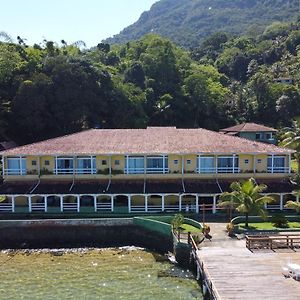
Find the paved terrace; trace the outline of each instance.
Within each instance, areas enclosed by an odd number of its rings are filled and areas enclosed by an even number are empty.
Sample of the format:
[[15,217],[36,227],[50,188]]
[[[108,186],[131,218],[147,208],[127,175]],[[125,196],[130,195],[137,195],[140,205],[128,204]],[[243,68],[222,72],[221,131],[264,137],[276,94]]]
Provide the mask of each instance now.
[[300,250],[296,252],[287,249],[277,250],[274,252],[270,250],[257,250],[253,253],[248,250],[245,246],[245,239],[241,240],[233,239],[229,238],[224,230],[225,224],[215,223],[210,223],[213,238],[211,242],[205,241],[201,248],[197,253],[204,265],[205,270],[213,283],[219,295],[219,298],[223,300],[231,299],[246,300],[272,300],[300,300],[300,282],[293,279],[284,277],[282,268],[289,262],[300,264]]

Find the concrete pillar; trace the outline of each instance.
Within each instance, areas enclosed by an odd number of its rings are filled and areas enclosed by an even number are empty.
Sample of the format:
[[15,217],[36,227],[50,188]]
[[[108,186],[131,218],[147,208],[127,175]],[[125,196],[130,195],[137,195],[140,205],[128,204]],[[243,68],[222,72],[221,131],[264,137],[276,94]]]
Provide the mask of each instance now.
[[161,199],[162,203],[162,205],[160,206],[162,206],[161,210],[164,211],[165,209],[165,195],[160,196],[162,197],[162,201]]
[[284,195],[282,194],[280,194],[280,210],[283,210],[283,205]]
[[15,196],[12,196],[11,200],[12,202],[12,212],[15,212]]
[[81,196],[77,195],[77,212],[80,212],[80,197]]
[[128,212],[131,213],[131,195],[128,195]]
[[199,213],[199,196],[197,193],[196,198],[196,213]]
[[97,196],[95,195],[93,196],[94,200],[94,211],[97,212]]
[[28,196],[28,201],[29,211],[31,214],[32,210],[32,201],[31,196]]
[[146,195],[145,198],[145,212],[148,212],[148,195]]
[[179,210],[181,213],[182,209],[182,195],[179,195]]
[[62,213],[63,211],[63,196],[62,195],[58,196],[60,197],[60,209]]
[[42,196],[44,197],[44,209],[46,213],[48,210],[47,200],[47,196],[46,195]]
[[115,196],[111,195],[111,212],[115,211],[114,210],[114,197]]
[[214,195],[213,198],[213,211],[212,209],[213,214],[216,214],[217,208],[217,195]]

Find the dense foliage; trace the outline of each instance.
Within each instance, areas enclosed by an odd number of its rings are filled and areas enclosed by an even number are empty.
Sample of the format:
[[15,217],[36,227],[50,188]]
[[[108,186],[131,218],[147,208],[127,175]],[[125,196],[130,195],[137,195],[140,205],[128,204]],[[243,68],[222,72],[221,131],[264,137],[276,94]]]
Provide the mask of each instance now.
[[217,32],[221,29],[226,32],[234,34],[247,34],[251,36],[261,33],[266,25],[276,21],[290,21],[294,19],[299,12],[299,0],[208,0],[161,0],[154,4],[149,12],[144,12],[136,23],[124,29],[121,33],[106,41],[109,43],[116,43],[120,44],[139,39],[144,35],[150,33],[155,33],[161,35],[170,39],[176,43],[187,48],[198,46],[201,41],[213,33]]
[[[148,126],[175,126],[185,128],[202,127],[215,130],[244,121],[252,121],[276,127],[291,127],[300,115],[300,48],[300,22],[284,23],[277,22],[265,28],[264,32],[256,37],[241,36],[232,38],[225,33],[215,33],[204,41],[201,46],[190,51],[183,50],[170,41],[156,35],[146,35],[142,39],[119,46],[112,46],[102,43],[91,49],[84,48],[82,42],[70,46],[63,40],[60,46],[50,41],[44,41],[42,45],[27,46],[19,36],[18,43],[13,43],[7,35],[2,34],[0,46],[0,135],[4,138],[8,137],[22,144],[62,135],[89,128],[142,128]],[[289,79],[289,84],[279,82],[281,78]]]

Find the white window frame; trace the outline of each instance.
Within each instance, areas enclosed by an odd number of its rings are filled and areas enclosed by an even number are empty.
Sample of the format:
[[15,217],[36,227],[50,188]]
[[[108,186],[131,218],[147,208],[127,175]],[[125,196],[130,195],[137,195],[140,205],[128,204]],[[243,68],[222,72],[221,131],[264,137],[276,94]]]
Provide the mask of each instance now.
[[[169,173],[168,164],[168,156],[164,155],[161,155],[157,156],[147,156],[146,159],[146,173],[149,174],[164,174]],[[162,160],[162,167],[156,167],[152,168],[148,167],[148,160],[150,159],[157,159]]]
[[[6,167],[4,171],[4,174],[7,175],[26,175],[27,173],[27,162],[26,157],[20,156],[18,157],[7,157],[6,160]],[[9,160],[17,161],[18,163],[18,167],[13,169],[8,168],[8,164]],[[24,160],[25,162],[25,168],[22,167]]]
[[[96,174],[96,157],[94,156],[84,156],[80,157],[77,157],[77,161],[76,174],[81,174],[79,175],[88,174]],[[90,162],[90,167],[86,168],[80,168],[78,167],[80,159],[81,160],[86,160]]]
[[[236,158],[239,164],[239,157],[236,155],[227,156],[225,155],[219,155],[221,156],[217,156],[217,173],[231,173],[236,174],[234,173],[239,173],[240,171],[238,164],[236,166]],[[221,158],[228,159],[232,160],[232,166],[228,167],[220,167],[219,159],[223,159]]]
[[[216,160],[215,156],[203,155],[204,156],[198,155],[197,160],[197,173],[201,174],[216,173]],[[213,167],[207,168],[202,168],[201,160],[203,159],[208,159],[213,160]]]
[[[290,168],[288,165],[286,168],[287,162],[287,157],[283,155],[277,155],[271,154],[273,155],[268,155],[267,162],[267,172],[270,173],[274,174],[279,173],[288,173],[290,172]],[[277,158],[283,158],[284,160],[284,167],[278,167],[274,166],[274,160]],[[271,160],[271,165],[269,165],[269,160]],[[289,163],[290,165],[290,162]]]
[[[124,173],[127,174],[144,174],[145,172],[145,157],[143,156],[131,156],[127,155],[126,157],[125,164],[125,168]],[[142,160],[143,162],[143,167],[137,168],[136,167],[134,168],[129,167],[131,159],[132,160]]]
[[[75,162],[75,158],[73,157],[57,157],[56,155],[55,160],[55,175],[67,175],[74,174],[75,170],[75,165],[74,167]],[[73,165],[73,167],[71,168],[58,168],[58,162],[63,160],[67,160],[72,161]]]

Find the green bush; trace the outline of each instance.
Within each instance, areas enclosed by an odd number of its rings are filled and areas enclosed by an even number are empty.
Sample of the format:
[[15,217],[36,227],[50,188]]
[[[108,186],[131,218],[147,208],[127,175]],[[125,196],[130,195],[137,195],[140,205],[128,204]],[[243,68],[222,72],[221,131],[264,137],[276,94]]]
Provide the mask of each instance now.
[[288,222],[288,220],[284,214],[277,214],[272,216],[271,221],[274,226],[278,228],[287,228],[289,227]]

